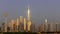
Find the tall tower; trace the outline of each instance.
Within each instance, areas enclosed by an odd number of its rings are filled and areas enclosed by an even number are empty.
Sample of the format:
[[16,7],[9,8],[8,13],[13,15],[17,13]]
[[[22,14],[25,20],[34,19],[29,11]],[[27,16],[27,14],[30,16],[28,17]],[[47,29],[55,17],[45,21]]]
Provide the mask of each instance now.
[[27,22],[28,27],[28,31],[30,31],[31,24],[30,17],[30,6],[28,4],[28,24]]
[[8,12],[4,13],[5,19],[5,32],[7,32],[7,23],[8,13],[6,13]]
[[19,20],[17,17],[16,27],[17,25],[17,30],[16,31],[18,32]]
[[53,23],[50,23],[50,32],[54,31],[53,30]]
[[28,20],[30,20],[30,6],[28,4]]
[[20,16],[20,21],[19,25],[20,23],[19,27],[20,25],[19,31],[23,32],[22,31],[23,29],[22,25],[23,27],[23,16]]
[[11,31],[14,32],[14,27],[13,29],[14,25],[13,27],[14,23],[14,20],[12,18],[11,23]]
[[45,19],[45,31],[47,31],[48,27],[48,21],[49,20]]
[[41,24],[40,27],[40,32],[43,32],[44,30],[44,24]]
[[26,31],[26,19],[24,17],[24,31]]

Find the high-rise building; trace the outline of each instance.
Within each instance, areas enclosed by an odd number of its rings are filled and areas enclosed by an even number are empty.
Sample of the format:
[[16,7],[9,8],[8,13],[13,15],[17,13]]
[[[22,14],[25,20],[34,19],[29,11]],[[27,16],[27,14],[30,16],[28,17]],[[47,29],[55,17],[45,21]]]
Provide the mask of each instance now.
[[5,32],[7,32],[7,23],[8,13],[6,13],[8,12],[4,13],[5,19]]
[[58,24],[58,33],[60,30],[60,25],[59,27],[60,24]]
[[44,29],[45,25],[43,24],[41,24],[40,27],[40,32],[42,32],[46,29]]
[[14,20],[12,18],[11,23],[11,31],[14,32],[14,27],[13,29],[14,25],[13,27],[14,23]]
[[10,21],[8,25],[10,29],[9,33],[10,31],[11,33],[11,23]]
[[26,31],[26,19],[24,17],[24,31]]
[[0,26],[0,32],[2,32],[2,28]]
[[56,23],[56,31],[58,31],[58,23]]
[[30,6],[28,4],[28,19],[30,22]]
[[2,32],[5,32],[5,23],[2,23]]
[[53,32],[53,23],[50,23],[50,32]]
[[28,27],[28,31],[30,32],[31,25],[31,21],[30,21],[27,23]]
[[23,32],[21,31],[25,28],[21,27],[23,26],[23,20],[24,22],[23,17],[24,16],[20,16],[20,21],[19,25],[20,23],[19,27],[20,27],[19,31]]
[[23,21],[23,16],[20,16],[20,23],[24,22]]
[[16,23],[17,31],[18,32],[19,21],[18,17]]
[[58,22],[57,24],[56,22],[56,31],[59,32],[59,27],[60,27]]
[[31,24],[31,32],[35,32],[35,24]]
[[49,20],[45,19],[45,31],[47,31],[48,27],[48,21]]
[[30,17],[30,6],[28,4],[28,21],[27,26],[28,24],[27,28],[28,26],[28,31],[30,31],[31,24]]

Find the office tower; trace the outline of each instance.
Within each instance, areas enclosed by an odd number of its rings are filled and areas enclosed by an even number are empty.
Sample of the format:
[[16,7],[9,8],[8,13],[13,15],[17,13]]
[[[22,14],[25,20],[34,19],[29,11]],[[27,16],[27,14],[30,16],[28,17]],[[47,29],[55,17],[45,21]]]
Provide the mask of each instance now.
[[48,25],[48,21],[49,20],[45,19],[45,30],[47,33]]
[[18,32],[19,20],[17,17],[16,25],[17,29],[15,30]]
[[7,32],[7,23],[8,13],[6,13],[8,12],[4,13],[5,19],[5,32]]
[[10,29],[9,33],[10,31],[11,33],[11,23],[10,21],[8,25]]
[[59,32],[59,27],[60,27],[58,22],[57,24],[56,22],[56,31]]
[[31,24],[31,32],[35,32],[35,24]]
[[26,19],[24,17],[24,31],[26,31]]
[[51,24],[48,24],[48,30],[46,31],[50,32],[53,32],[53,23],[49,23]]
[[50,23],[50,32],[53,32],[53,23]]
[[2,32],[5,32],[5,23],[2,23]]
[[30,32],[31,22],[30,20],[27,24],[28,26],[28,32]]
[[23,16],[20,16],[20,23],[24,22],[23,21]]
[[14,25],[13,27],[14,24],[14,20],[11,20],[11,31],[14,32],[14,27],[13,29]]
[[48,28],[47,31],[50,32],[50,24],[48,24]]
[[30,19],[30,6],[28,4],[28,21],[27,26],[28,24],[27,28],[28,26],[28,31],[30,31],[31,22]]
[[20,28],[19,30],[22,32],[23,28],[22,25],[23,27],[23,16],[20,16],[20,26],[19,24]]
[[44,30],[44,26],[46,25],[42,24],[40,26],[40,32],[43,32]]
[[[54,27],[56,27],[55,31],[56,29],[56,32],[58,32],[58,23],[54,24],[57,26]],[[59,33],[54,33],[54,34],[58,34]]]
[[57,29],[58,33],[60,31],[60,27],[58,23],[58,31]]

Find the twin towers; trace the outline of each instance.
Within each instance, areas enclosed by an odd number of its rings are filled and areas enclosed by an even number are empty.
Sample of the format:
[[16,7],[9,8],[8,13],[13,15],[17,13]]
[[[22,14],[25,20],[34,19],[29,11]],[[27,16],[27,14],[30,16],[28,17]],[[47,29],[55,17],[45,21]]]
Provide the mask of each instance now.
[[[28,10],[27,10],[27,21],[26,21],[26,18],[24,18],[23,22],[24,22],[24,31],[26,31],[26,29],[29,31],[30,31],[30,27],[31,27],[31,20],[30,20],[30,6],[28,5]],[[7,32],[7,28],[8,26],[7,26],[7,16],[9,15],[7,13],[3,15],[5,16],[5,24],[6,26],[5,26],[5,32]],[[10,27],[11,27],[11,30],[13,30],[13,25],[12,24],[14,23],[14,20],[11,21],[11,22],[8,23],[11,23],[11,26]],[[18,18],[16,23],[17,27],[16,28],[18,29]],[[22,18],[21,18],[22,19]],[[12,22],[12,23],[11,23]]]

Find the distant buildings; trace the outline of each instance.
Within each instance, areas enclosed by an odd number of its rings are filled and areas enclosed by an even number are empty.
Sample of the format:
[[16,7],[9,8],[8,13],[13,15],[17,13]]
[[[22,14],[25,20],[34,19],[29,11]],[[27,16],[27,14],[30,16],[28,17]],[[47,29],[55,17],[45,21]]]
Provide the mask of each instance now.
[[26,18],[24,18],[24,30],[26,33]]
[[53,32],[53,23],[50,23],[50,32]]
[[60,30],[60,24],[58,23],[56,23],[56,31],[59,32]]
[[[37,29],[34,23],[33,25],[31,21],[30,10],[30,6],[28,5],[27,18],[26,20],[25,16],[23,19],[23,16],[21,16],[18,18],[14,20],[13,18],[7,25],[7,23],[8,19],[7,21],[8,14],[6,14],[8,13],[4,14],[5,18],[5,22],[3,24],[2,22],[2,27],[0,29],[2,32],[53,32],[54,31],[53,24],[54,23],[51,23],[49,24],[47,19],[45,19],[45,23],[40,24],[38,28]],[[58,32],[60,31],[60,24],[56,23],[55,25],[57,33]]]
[[2,28],[1,28],[3,33],[4,31],[5,33],[5,26],[6,28],[5,23],[2,23]]
[[45,30],[45,24],[41,24],[40,27],[40,32],[44,32]]
[[47,33],[48,25],[48,21],[49,20],[45,19],[45,30]]
[[36,30],[35,24],[31,24],[31,29],[30,30],[31,32],[35,32],[36,31],[35,28]]
[[27,25],[28,31],[30,31],[31,25],[30,14],[30,6],[28,4],[28,17],[27,15],[28,19]]

